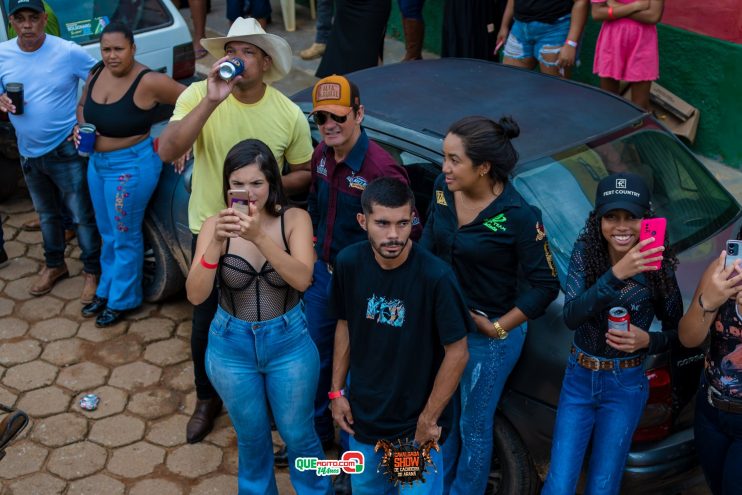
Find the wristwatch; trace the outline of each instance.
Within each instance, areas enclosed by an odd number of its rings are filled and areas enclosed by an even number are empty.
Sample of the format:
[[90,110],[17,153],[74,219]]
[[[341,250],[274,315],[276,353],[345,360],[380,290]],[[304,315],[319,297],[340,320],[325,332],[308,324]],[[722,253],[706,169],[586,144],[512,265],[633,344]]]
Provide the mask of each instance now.
[[508,332],[504,330],[504,328],[500,325],[499,321],[495,321],[494,323],[493,321],[493,327],[495,331],[496,335],[498,339],[503,340],[508,337]]

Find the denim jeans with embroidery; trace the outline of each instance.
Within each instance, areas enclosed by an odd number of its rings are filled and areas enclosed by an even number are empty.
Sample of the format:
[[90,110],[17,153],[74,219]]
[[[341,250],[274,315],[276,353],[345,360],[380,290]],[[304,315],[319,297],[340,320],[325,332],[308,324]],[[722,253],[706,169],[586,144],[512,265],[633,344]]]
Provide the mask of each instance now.
[[317,350],[308,334],[302,304],[298,304],[285,314],[274,319],[258,322],[249,322],[233,317],[219,306],[211,326],[206,353],[206,371],[215,389],[223,400],[236,431],[239,455],[238,482],[240,494],[270,495],[278,493],[273,469],[273,448],[268,409],[269,403],[279,433],[286,444],[292,485],[298,494],[316,495],[332,493],[330,476],[318,476],[312,470],[298,471],[295,466],[296,457],[314,457],[325,459],[321,444],[314,429],[313,404],[317,381],[319,362]]
[[116,310],[126,310],[138,307],[142,302],[143,241],[142,224],[147,205],[157,185],[162,166],[162,162],[153,148],[152,139],[148,138],[128,148],[107,152],[96,152],[91,154],[88,169],[88,181],[91,197],[97,213],[96,220],[103,242],[100,260],[102,272],[96,294],[99,297],[108,299],[107,307]]
[[503,340],[491,338],[479,333],[470,333],[467,337],[468,342],[469,358],[459,386],[460,404],[460,417],[458,423],[458,436],[455,427],[442,447],[447,472],[449,463],[456,463],[455,475],[446,477],[447,484],[445,493],[468,495],[476,493],[484,493],[489,473],[493,444],[493,429],[496,409],[507,378],[517,362],[524,344],[528,323],[524,323],[510,331],[507,338]]
[[96,226],[95,217],[86,179],[86,164],[84,159],[79,156],[72,142],[64,140],[56,148],[44,155],[34,158],[22,157],[21,162],[25,180],[35,208],[40,219],[46,267],[59,267],[64,264],[64,254],[66,245],[64,235],[64,217],[69,213],[76,231],[81,252],[80,258],[83,263],[85,272],[95,274],[100,273],[101,240]]
[[610,495],[619,493],[624,468],[631,445],[631,439],[642,415],[649,393],[648,381],[642,365],[623,369],[618,366],[619,359],[613,359],[615,368],[611,370],[595,371],[579,366],[574,355],[570,355],[562,385],[553,436],[550,468],[541,495],[574,495],[588,444],[592,436],[592,449],[587,472],[584,495]]

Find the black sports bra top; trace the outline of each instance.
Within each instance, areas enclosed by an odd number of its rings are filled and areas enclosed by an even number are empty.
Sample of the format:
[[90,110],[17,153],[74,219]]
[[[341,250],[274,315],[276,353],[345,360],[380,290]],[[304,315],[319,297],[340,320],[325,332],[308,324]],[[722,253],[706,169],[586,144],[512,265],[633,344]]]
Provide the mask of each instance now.
[[101,104],[94,101],[92,97],[93,88],[102,70],[97,72],[93,77],[90,82],[83,110],[85,122],[95,125],[98,132],[103,136],[114,138],[122,138],[147,134],[154,122],[156,110],[159,104],[148,110],[141,109],[134,103],[134,94],[143,76],[152,70],[146,69],[139,73],[125,94],[118,101],[108,104]]
[[[228,252],[230,243],[228,239],[227,248],[227,253],[221,256],[217,276],[220,306],[231,315],[245,321],[253,322],[269,320],[280,316],[296,306],[300,300],[300,292],[289,285],[267,260],[258,271],[243,257]],[[286,252],[289,252],[284,229],[284,217],[282,211],[281,218],[281,233]]]

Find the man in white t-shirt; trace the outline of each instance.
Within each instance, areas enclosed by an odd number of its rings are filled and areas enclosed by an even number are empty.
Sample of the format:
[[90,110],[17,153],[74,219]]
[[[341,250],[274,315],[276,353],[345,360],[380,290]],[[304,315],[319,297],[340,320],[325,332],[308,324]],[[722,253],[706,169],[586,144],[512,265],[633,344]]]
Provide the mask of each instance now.
[[[9,0],[10,23],[19,36],[0,44],[0,111],[7,112],[16,131],[24,176],[35,208],[40,217],[45,259],[45,266],[29,290],[31,295],[40,296],[51,291],[56,281],[70,275],[64,260],[65,242],[62,214],[64,205],[70,212],[77,231],[83,265],[84,284],[81,296],[82,304],[89,303],[94,295],[100,270],[99,258],[101,241],[96,225],[86,179],[86,165],[70,139],[76,120],[77,93],[79,82],[85,80],[95,60],[76,44],[45,33],[47,19],[42,0]],[[23,109],[17,108],[7,93],[8,83],[23,83]]]

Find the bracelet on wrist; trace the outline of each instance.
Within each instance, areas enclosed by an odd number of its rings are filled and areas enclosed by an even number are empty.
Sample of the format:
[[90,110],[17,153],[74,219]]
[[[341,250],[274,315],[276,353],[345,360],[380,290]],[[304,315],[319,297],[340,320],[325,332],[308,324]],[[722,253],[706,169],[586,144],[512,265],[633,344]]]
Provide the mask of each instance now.
[[494,322],[493,323],[493,327],[495,331],[496,337],[501,340],[503,340],[508,337],[508,332],[504,330],[504,329],[499,322],[500,321],[496,321]]
[[339,398],[345,395],[344,390],[345,389],[340,389],[338,390],[328,392],[328,397],[331,401],[332,400]]
[[698,302],[698,303],[700,307],[704,313],[712,313],[718,311],[719,307],[712,309],[707,309],[703,303],[702,298],[702,293],[699,293]]
[[578,43],[572,40],[568,39],[565,42],[565,44],[570,46],[577,49]]
[[616,20],[615,16],[614,18],[613,7],[611,6],[609,6],[608,11],[608,17],[610,21]]
[[202,256],[200,260],[200,265],[207,269],[212,270],[216,269],[218,266],[218,262],[213,264],[206,261],[205,260],[204,256]]

